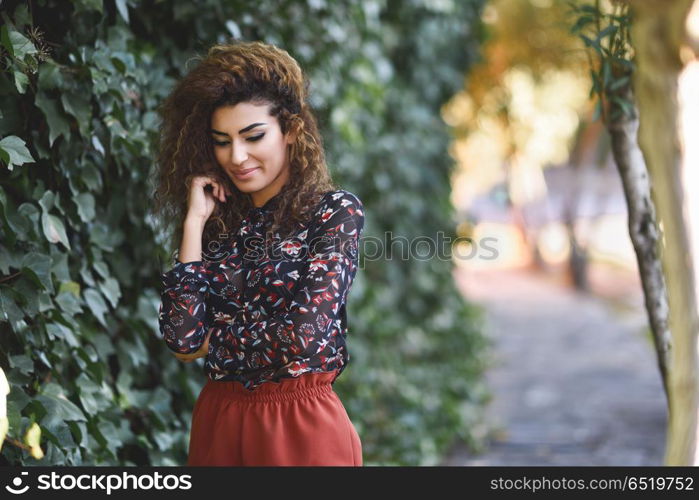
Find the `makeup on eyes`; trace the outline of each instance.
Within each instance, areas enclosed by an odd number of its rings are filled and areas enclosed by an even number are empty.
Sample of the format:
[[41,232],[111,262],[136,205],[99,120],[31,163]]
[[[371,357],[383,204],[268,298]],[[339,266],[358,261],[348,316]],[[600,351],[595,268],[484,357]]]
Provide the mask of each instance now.
[[[266,125],[266,123],[262,122],[257,122],[249,125],[243,128],[238,131],[239,134],[242,134],[262,125]],[[216,130],[217,129],[210,128],[209,131],[214,134],[217,135],[228,136],[228,134],[224,132]]]
[[[250,137],[246,139],[249,142],[255,142],[260,140],[266,134],[262,133],[255,136]],[[229,144],[229,141],[218,141],[214,139],[213,140],[213,144],[221,146]]]

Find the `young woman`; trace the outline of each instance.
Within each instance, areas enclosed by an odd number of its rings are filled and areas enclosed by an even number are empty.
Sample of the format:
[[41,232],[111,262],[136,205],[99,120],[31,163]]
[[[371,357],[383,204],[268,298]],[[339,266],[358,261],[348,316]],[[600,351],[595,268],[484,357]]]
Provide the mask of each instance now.
[[308,83],[297,62],[284,50],[257,41],[213,45],[197,66],[181,79],[160,108],[163,124],[159,147],[156,205],[165,219],[176,222],[176,239],[182,242],[172,268],[164,273],[159,322],[166,345],[184,363],[204,356],[207,381],[194,406],[187,465],[247,465],[251,466],[362,465],[361,441],[332,385],[348,363],[346,302],[357,269],[358,243],[364,224],[363,204],[355,194],[335,187],[330,179],[316,122],[307,102]]

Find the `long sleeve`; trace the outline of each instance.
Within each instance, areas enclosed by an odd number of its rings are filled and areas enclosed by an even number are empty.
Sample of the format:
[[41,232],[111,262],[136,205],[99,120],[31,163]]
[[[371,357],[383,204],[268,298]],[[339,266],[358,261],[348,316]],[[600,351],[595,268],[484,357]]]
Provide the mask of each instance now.
[[[294,376],[308,370],[309,359],[320,354],[321,362],[330,362],[332,357],[341,356],[334,347],[333,337],[341,334],[343,308],[358,266],[358,243],[364,224],[363,204],[357,197],[346,191],[340,191],[330,196],[327,203],[321,205],[316,214],[313,228],[308,240],[308,259],[288,307],[274,314],[257,318],[247,318],[245,312],[238,316],[233,326],[242,348],[252,354],[247,357],[250,369],[263,369],[273,380],[285,375]],[[251,385],[254,380],[248,380],[247,385]]]
[[212,274],[210,267],[210,262],[201,260],[183,263],[177,260],[173,268],[162,274],[161,279],[162,286],[161,299],[159,310],[159,327],[168,348],[176,352],[184,354],[195,352],[203,343],[208,326],[206,304],[210,288],[210,278]]

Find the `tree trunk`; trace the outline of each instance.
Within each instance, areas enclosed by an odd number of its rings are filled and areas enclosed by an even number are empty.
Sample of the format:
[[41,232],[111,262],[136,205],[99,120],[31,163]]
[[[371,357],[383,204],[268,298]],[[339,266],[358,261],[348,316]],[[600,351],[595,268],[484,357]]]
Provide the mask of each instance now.
[[687,211],[688,197],[695,196],[683,182],[683,149],[680,142],[681,132],[678,122],[678,76],[684,65],[680,54],[686,55],[688,50],[695,53],[687,41],[686,22],[693,0],[639,0],[630,4],[633,10],[632,39],[636,54],[637,70],[634,74],[634,88],[638,101],[640,116],[639,143],[648,167],[653,189],[653,197],[662,226],[664,247],[661,256],[667,284],[670,309],[669,324],[672,337],[671,363],[669,368],[669,423],[665,461],[666,465],[697,465],[697,415],[699,399],[697,336],[699,321],[697,314],[697,285],[693,263],[693,250],[689,242],[693,230]]
[[[644,293],[645,304],[654,341],[659,369],[669,409],[669,397],[668,376],[671,348],[671,336],[668,324],[668,307],[666,286],[659,254],[660,243],[654,206],[651,196],[651,188],[647,168],[637,141],[637,133],[639,125],[637,112],[633,118],[620,113],[621,118],[609,122],[607,126],[611,139],[612,154],[621,178],[627,205],[629,234],[635,251],[639,273]],[[618,96],[633,103],[632,91],[628,85],[619,89]]]

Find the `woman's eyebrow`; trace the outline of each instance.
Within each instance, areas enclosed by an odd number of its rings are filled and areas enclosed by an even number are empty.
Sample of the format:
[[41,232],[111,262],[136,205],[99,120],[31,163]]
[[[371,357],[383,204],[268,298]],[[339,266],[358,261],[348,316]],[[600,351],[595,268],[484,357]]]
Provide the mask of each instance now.
[[[241,134],[250,130],[255,127],[262,125],[266,125],[267,124],[262,122],[258,122],[247,126],[239,130],[238,133]],[[210,132],[214,134],[228,136],[228,134],[214,129],[210,129]]]

